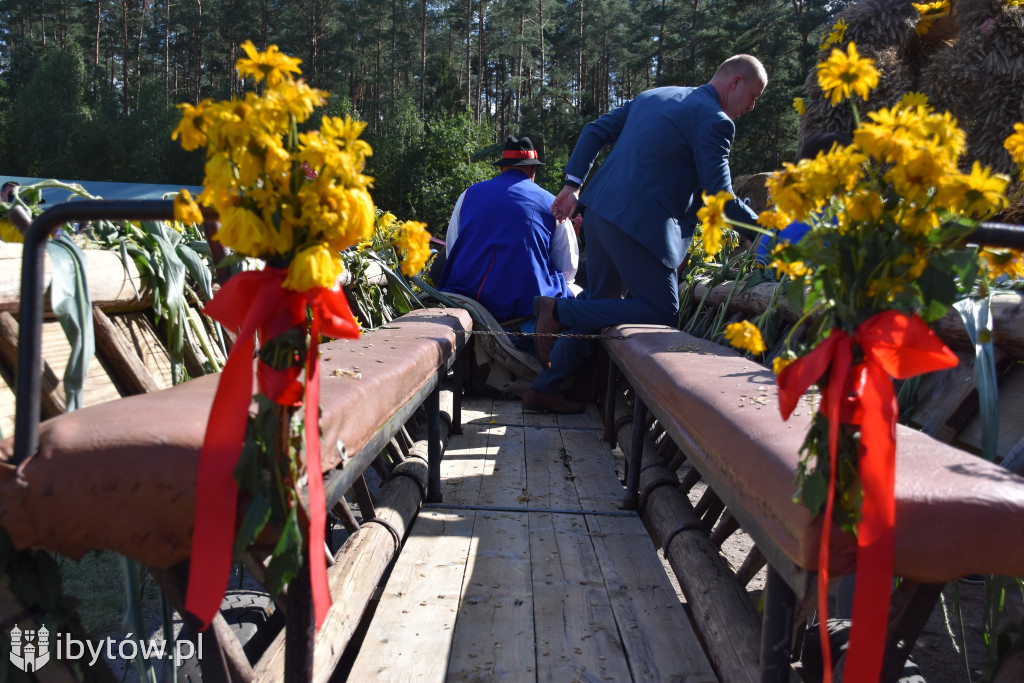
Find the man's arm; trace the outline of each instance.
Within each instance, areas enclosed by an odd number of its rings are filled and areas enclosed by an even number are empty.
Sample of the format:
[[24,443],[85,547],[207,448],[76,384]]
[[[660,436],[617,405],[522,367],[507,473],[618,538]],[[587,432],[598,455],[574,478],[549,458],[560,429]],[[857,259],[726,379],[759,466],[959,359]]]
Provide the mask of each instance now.
[[[715,119],[699,138],[700,142],[695,158],[701,187],[710,195],[725,189],[733,193],[729,163],[729,156],[736,126],[730,119]],[[729,202],[725,208],[726,215],[733,220],[749,223],[756,223],[757,215],[741,200],[737,198]],[[749,239],[754,239],[757,235],[741,229],[740,233]]]
[[467,192],[465,190],[459,197],[453,210],[446,235],[446,256],[450,256],[451,251],[458,236],[460,228],[459,215],[463,201]]

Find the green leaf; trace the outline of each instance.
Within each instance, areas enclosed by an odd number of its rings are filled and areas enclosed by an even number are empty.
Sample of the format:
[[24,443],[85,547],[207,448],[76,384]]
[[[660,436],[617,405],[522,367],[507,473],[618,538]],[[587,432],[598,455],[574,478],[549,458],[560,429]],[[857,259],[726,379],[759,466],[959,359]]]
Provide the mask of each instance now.
[[994,348],[992,343],[993,323],[989,297],[964,299],[953,304],[963,320],[968,335],[975,348],[975,366],[974,377],[979,399],[979,414],[981,419],[982,437],[982,455],[992,462],[997,455],[998,435],[998,386],[995,363]]
[[828,483],[824,474],[819,468],[805,477],[802,482],[800,488],[800,496],[804,504],[810,511],[814,515],[818,514],[826,502]]
[[302,536],[298,521],[297,509],[292,508],[287,517],[267,568],[268,588],[272,595],[278,595],[281,591],[296,575],[302,565]]
[[199,286],[202,295],[204,300],[208,301],[213,298],[212,285],[212,274],[206,263],[199,255],[196,251],[189,246],[182,244],[178,244],[176,248],[176,252],[189,273]]
[[271,512],[271,499],[261,491],[255,495],[250,502],[240,525],[235,541],[233,552],[233,557],[237,560],[249,545],[253,542],[269,521]]
[[95,349],[92,309],[85,274],[85,255],[78,246],[63,234],[47,242],[46,249],[52,264],[52,275],[50,288],[51,306],[67,337],[71,350],[63,379],[67,408],[69,412],[82,407],[82,395],[90,361]]

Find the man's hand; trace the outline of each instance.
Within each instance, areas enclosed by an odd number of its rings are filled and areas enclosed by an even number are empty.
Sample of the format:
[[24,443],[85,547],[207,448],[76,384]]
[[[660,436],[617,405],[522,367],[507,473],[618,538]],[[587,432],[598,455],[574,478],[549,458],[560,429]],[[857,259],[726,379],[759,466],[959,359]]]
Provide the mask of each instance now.
[[570,219],[574,216],[577,208],[579,189],[566,184],[556,197],[551,207],[551,211],[555,218],[559,221]]

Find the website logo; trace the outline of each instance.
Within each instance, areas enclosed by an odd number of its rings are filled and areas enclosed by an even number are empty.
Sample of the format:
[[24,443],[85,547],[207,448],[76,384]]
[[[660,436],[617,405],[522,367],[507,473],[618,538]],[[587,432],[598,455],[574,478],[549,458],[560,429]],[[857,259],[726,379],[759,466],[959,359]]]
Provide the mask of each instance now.
[[49,632],[45,625],[37,629],[27,629],[23,631],[16,625],[11,631],[11,651],[10,658],[13,664],[23,671],[31,673],[37,671],[45,665],[50,660]]

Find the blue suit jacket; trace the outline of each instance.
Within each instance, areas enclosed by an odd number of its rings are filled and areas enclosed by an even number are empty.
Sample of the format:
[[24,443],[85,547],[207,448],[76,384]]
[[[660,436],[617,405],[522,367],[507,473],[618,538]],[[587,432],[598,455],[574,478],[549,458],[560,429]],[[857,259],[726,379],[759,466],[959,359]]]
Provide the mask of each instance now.
[[[709,194],[732,189],[728,159],[736,125],[721,109],[716,92],[709,83],[699,87],[663,87],[645,91],[632,100],[587,125],[583,130],[565,169],[566,173],[585,180],[600,150],[614,143],[610,153],[582,194],[580,204],[595,212],[635,239],[670,268],[678,267],[685,255],[702,189]],[[757,216],[739,200],[727,204],[726,214],[737,220],[754,222]]]

